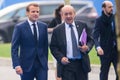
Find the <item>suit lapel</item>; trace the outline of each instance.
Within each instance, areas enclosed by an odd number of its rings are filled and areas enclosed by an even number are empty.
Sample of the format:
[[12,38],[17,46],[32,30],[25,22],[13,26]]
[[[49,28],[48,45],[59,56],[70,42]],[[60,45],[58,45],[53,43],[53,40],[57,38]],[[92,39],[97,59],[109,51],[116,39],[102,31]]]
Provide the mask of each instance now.
[[66,33],[65,28],[65,24],[64,22],[61,26],[61,33],[60,31],[62,39],[64,44],[66,45]]
[[34,39],[34,36],[31,29],[29,24],[27,20],[25,23],[25,25],[27,29],[26,31],[28,32],[26,33],[31,35],[31,39]]
[[66,44],[67,46],[66,37],[66,32],[65,27],[65,23],[63,23],[61,29],[61,37],[62,35],[61,41],[63,41],[64,46],[63,44],[64,49],[63,47],[64,50],[64,53],[66,53],[67,48]]
[[62,30],[63,35],[62,33],[63,37],[62,35],[64,41],[63,41],[66,46],[66,34],[65,36],[66,33],[65,28],[65,24],[63,24],[64,28],[63,26],[64,29],[62,29],[63,31]]
[[41,25],[37,22],[38,30],[39,35],[38,39],[38,43],[39,43],[41,36],[40,37],[41,34],[42,29],[41,31],[42,28],[39,26],[43,26]]
[[79,39],[83,29],[83,24],[82,26],[79,22],[75,22],[76,27],[78,32],[78,39]]

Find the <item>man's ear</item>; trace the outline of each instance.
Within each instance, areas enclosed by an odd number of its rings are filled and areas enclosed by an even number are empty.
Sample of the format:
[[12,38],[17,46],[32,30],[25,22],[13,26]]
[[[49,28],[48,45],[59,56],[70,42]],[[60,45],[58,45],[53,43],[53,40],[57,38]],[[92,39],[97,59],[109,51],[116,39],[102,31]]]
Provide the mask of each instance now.
[[28,12],[26,12],[26,16],[28,16]]

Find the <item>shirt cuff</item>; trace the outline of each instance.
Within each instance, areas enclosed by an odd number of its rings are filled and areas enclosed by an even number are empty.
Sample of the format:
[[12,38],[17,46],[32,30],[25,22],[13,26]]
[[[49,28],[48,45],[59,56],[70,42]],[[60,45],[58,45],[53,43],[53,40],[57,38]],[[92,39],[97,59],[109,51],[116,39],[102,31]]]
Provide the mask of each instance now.
[[97,50],[101,48],[99,45],[96,49],[97,49]]
[[20,67],[22,66],[16,66],[15,69]]

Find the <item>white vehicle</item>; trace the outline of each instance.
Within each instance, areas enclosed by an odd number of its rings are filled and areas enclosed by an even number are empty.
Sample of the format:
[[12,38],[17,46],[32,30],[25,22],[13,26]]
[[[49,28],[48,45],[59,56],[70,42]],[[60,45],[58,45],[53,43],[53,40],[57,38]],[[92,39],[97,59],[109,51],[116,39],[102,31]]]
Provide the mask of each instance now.
[[[0,11],[0,43],[9,42],[11,41],[13,31],[14,27],[15,24],[24,20],[27,18],[25,13],[26,9],[25,9],[28,4],[33,3],[38,3],[40,6],[40,21],[42,21],[48,24],[54,17],[54,11],[60,4],[64,4],[64,1],[58,0],[55,1],[51,0],[49,1],[32,1],[20,3],[15,4],[7,7],[1,10]],[[89,27],[93,27],[95,20],[97,16],[97,13],[94,7],[92,2],[90,1],[86,1],[74,0],[69,3],[75,8],[77,16],[76,14],[76,20],[81,20],[87,23],[88,23]]]

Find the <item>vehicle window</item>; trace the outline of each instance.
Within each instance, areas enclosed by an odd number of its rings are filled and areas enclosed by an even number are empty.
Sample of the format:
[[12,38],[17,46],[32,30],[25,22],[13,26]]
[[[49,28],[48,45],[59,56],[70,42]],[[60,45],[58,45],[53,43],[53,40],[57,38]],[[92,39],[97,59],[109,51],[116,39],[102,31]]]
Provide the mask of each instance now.
[[77,14],[77,15],[84,16],[88,15],[89,14],[93,12],[91,12],[92,8],[90,7],[88,7],[86,8],[80,12],[78,13]]
[[81,9],[83,7],[87,5],[85,4],[71,4],[75,9],[77,11]]
[[1,17],[0,18],[2,20],[6,20],[11,19],[13,15],[14,15],[16,11],[13,11]]
[[22,8],[18,10],[17,11],[15,16],[22,18],[24,18],[26,16],[25,11],[26,13],[26,9],[24,8]]
[[91,12],[92,8],[87,8],[81,13],[86,14],[87,14]]
[[[58,4],[54,5],[41,5],[40,8],[40,15],[52,15],[57,7],[58,7]],[[87,5],[83,4],[79,5],[81,4],[72,4],[72,5],[75,9],[77,11],[81,8]]]
[[40,8],[40,16],[43,15],[52,15],[57,7],[59,5],[55,4],[57,5],[41,5]]

